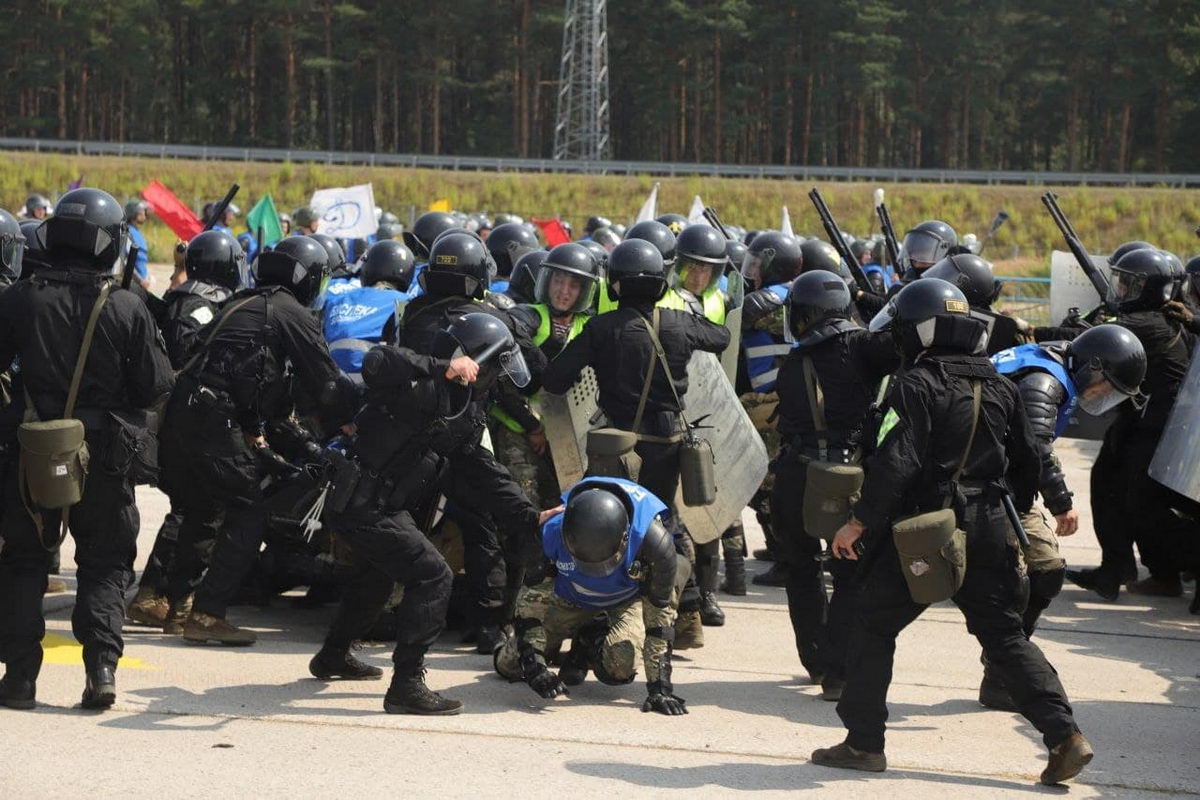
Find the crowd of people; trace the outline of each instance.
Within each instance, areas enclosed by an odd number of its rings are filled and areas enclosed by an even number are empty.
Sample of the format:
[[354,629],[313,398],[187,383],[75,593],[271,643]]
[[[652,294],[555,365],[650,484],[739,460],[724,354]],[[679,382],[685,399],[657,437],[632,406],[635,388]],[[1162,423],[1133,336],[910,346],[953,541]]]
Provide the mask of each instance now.
[[[1040,731],[1050,755],[1041,780],[1049,785],[1075,777],[1092,758],[1057,674],[1033,639],[1038,621],[1067,579],[1113,601],[1120,591],[1178,597],[1200,566],[1197,505],[1147,474],[1200,334],[1200,257],[1187,263],[1143,241],[1115,249],[1109,295],[1055,327],[1034,327],[995,308],[1000,286],[976,241],[937,219],[914,225],[898,243],[877,236],[835,242],[666,215],[624,226],[593,216],[578,239],[544,247],[537,228],[517,216],[426,212],[407,230],[385,211],[373,240],[340,241],[321,233],[319,215],[304,207],[281,219],[287,236],[268,246],[235,229],[236,207],[206,208],[207,229],[177,247],[171,284],[161,297],[151,293],[140,201],[122,206],[102,189],[76,188],[52,203],[34,194],[20,216],[0,212],[0,362],[6,365],[0,433],[4,487],[0,521],[0,706],[34,708],[45,626],[41,603],[63,537],[74,536],[78,587],[71,628],[84,649],[84,708],[111,707],[126,620],[198,643],[252,646],[255,632],[230,621],[229,607],[304,587],[303,603],[337,607],[310,671],[318,679],[381,680],[383,672],[353,655],[357,640],[395,640],[393,675],[382,704],[388,713],[456,715],[464,706],[425,685],[426,654],[448,625],[458,626],[501,676],[552,700],[588,678],[626,685],[644,670],[644,711],[683,716],[688,706],[672,680],[672,652],[704,646],[704,629],[726,624],[717,594],[746,595],[746,537],[739,521],[710,542],[693,539],[675,499],[707,480],[681,468],[698,444],[688,412],[688,367],[697,353],[738,352],[729,379],[770,453],[771,472],[749,503],[767,538],[760,584],[784,587],[799,661],[848,728],[844,742],[812,753],[818,765],[884,771],[886,703],[897,635],[931,603],[952,599],[982,646],[981,704],[1020,712]],[[1079,415],[1112,420],[1092,472],[1090,498],[1104,562],[1091,570],[1068,570],[1057,539],[1077,533],[1079,517],[1053,445]],[[567,394],[590,367],[604,417],[588,435],[586,474],[564,486],[547,433],[543,397]],[[133,597],[138,484],[157,484],[171,503]],[[1150,575],[1138,580],[1135,545]]]

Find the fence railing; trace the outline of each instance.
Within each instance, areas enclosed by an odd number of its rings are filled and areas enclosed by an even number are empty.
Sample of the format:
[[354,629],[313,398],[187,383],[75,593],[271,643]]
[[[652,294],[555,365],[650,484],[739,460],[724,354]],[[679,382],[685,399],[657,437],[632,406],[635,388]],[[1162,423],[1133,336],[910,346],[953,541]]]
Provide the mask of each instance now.
[[1001,293],[994,306],[998,310],[1015,315],[1034,325],[1048,325],[1053,324],[1050,318],[1050,278],[1018,276],[998,276],[1002,283]]
[[210,160],[277,162],[305,162],[344,165],[385,166],[476,171],[675,176],[703,175],[721,177],[860,182],[906,182],[992,184],[1200,187],[1200,174],[1174,173],[1138,173],[925,169],[772,165],[712,164],[678,162],[554,160],[550,159],[381,153],[117,142],[0,137],[0,149],[25,151]]

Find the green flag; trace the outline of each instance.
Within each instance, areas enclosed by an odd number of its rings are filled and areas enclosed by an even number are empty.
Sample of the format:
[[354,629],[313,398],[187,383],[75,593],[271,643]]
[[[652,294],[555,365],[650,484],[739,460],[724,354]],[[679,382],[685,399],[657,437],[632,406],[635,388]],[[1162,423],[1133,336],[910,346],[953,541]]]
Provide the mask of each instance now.
[[250,234],[257,239],[261,228],[263,246],[272,245],[283,238],[283,232],[280,224],[277,210],[270,194],[266,194],[257,202],[248,214],[246,220]]

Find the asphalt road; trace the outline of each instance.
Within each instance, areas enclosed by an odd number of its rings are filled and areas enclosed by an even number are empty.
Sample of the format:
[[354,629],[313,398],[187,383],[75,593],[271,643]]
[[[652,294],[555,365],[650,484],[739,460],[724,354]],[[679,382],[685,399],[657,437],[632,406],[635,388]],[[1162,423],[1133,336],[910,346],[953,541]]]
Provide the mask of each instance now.
[[[1039,794],[1126,798],[1200,795],[1200,618],[1187,615],[1187,598],[1152,600],[1128,596],[1111,605],[1069,585],[1048,611],[1037,639],[1063,677],[1082,729],[1096,747],[1097,759],[1068,791],[1035,784],[1046,757],[1038,734],[1018,715],[985,710],[976,703],[980,651],[952,605],[933,607],[901,636],[890,698],[889,772],[878,775],[834,771],[806,763],[812,749],[841,741],[844,732],[833,709],[806,680],[796,658],[782,590],[754,587],[747,598],[723,598],[729,624],[707,631],[706,647],[676,657],[675,682],[691,713],[682,719],[639,713],[645,686],[607,687],[590,680],[557,701],[543,701],[522,684],[510,685],[492,674],[490,661],[447,634],[430,657],[429,684],[466,702],[465,714],[444,719],[382,714],[384,682],[324,683],[308,677],[306,664],[318,647],[332,609],[302,611],[281,597],[268,609],[234,607],[230,619],[259,631],[259,644],[246,650],[190,646],[160,633],[129,627],[116,707],[102,715],[78,709],[84,675],[69,624],[69,595],[49,599],[47,654],[35,712],[0,711],[0,797],[175,797],[482,796],[517,797],[727,797],[746,792],[765,798],[803,791],[833,796],[960,797]],[[1087,471],[1095,446],[1061,448],[1084,519],[1080,534],[1064,542],[1064,554],[1073,566],[1099,563],[1087,508]],[[140,548],[144,559],[167,504],[157,491],[138,491],[143,513]],[[387,669],[391,648],[371,645],[358,655]],[[752,543],[762,537],[748,514]],[[73,564],[68,543],[63,561],[68,574]]]

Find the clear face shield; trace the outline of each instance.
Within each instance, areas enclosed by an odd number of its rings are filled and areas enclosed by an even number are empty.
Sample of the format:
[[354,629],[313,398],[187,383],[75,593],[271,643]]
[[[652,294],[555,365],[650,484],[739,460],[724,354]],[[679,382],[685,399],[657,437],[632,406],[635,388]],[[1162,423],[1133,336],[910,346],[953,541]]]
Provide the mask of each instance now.
[[889,330],[896,315],[897,311],[895,301],[890,301],[872,318],[868,326],[868,330],[872,332],[879,332]]
[[[531,373],[517,344],[511,340],[496,343],[473,359],[482,367],[486,364],[495,364],[519,389],[528,386],[531,381]],[[456,355],[464,355],[460,348]]]
[[762,287],[762,278],[775,254],[775,250],[771,248],[766,248],[760,251],[747,251],[742,263],[741,274],[744,284],[752,290]]
[[674,288],[683,289],[699,298],[718,285],[722,274],[722,265],[693,259],[686,256],[680,256],[677,260],[675,268],[672,272],[672,284]]
[[904,238],[899,255],[900,264],[906,269],[910,268],[919,272],[932,266],[943,258],[949,250],[949,242],[929,231],[915,230],[909,232]]
[[591,307],[595,294],[597,282],[574,273],[548,266],[544,266],[538,273],[535,285],[535,298],[537,302],[546,305],[557,315],[580,313]]
[[597,562],[582,561],[576,554],[571,553],[576,569],[585,576],[600,578],[610,576],[624,562],[629,543],[629,535],[627,531],[614,554],[605,560]]
[[0,240],[0,262],[19,278],[21,274],[23,258],[26,247],[26,239],[21,235],[5,234]]
[[1077,371],[1074,377],[1079,405],[1085,412],[1098,416],[1111,410],[1131,396],[1118,389],[1103,373],[1097,365],[1090,364]]

